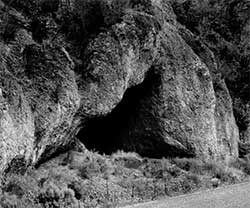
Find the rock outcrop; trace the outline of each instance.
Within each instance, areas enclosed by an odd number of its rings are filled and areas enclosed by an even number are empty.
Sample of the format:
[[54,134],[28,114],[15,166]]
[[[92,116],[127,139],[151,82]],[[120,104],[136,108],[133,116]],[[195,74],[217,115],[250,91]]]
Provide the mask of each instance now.
[[[185,42],[181,36],[187,31],[177,30],[177,24],[172,13],[169,18],[162,23],[162,28],[159,32],[157,38],[158,57],[147,71],[146,76],[139,89],[135,89],[134,94],[130,88],[130,93],[136,95],[127,95],[125,99],[127,103],[131,102],[127,108],[125,103],[106,119],[97,119],[89,124],[83,131],[81,135],[83,143],[88,138],[89,146],[103,149],[107,148],[110,151],[120,148],[130,151],[136,151],[143,155],[149,155],[159,157],[164,156],[199,156],[205,159],[235,157],[237,156],[238,131],[233,114],[231,99],[225,83],[220,76],[213,52],[199,42],[195,42],[195,36],[191,34],[190,40]],[[127,116],[121,111],[129,111]],[[100,129],[100,133],[94,131],[95,128]],[[108,141],[100,141],[106,138]],[[170,13],[170,10],[164,12]],[[113,147],[111,143],[115,143]],[[103,144],[107,142],[108,145]]]
[[16,32],[15,41],[11,44],[2,44],[1,51],[1,118],[1,129],[0,133],[1,143],[1,170],[14,158],[22,158],[27,161],[37,162],[41,158],[43,154],[49,154],[54,152],[55,148],[60,148],[68,144],[74,134],[79,123],[75,115],[80,105],[80,97],[75,79],[75,73],[71,70],[70,63],[62,50],[58,49],[46,48],[46,53],[43,48],[34,42],[31,37],[26,31],[22,29]]
[[[16,158],[22,158],[25,162],[35,164],[68,147],[77,134],[83,143],[92,141],[97,145],[104,140],[111,148],[122,148],[129,151],[136,151],[143,155],[149,155],[158,157],[170,156],[200,157],[206,160],[211,159],[225,159],[229,157],[234,158],[238,156],[238,131],[233,114],[231,99],[225,83],[218,72],[218,68],[213,52],[200,42],[195,40],[195,36],[176,21],[175,15],[168,1],[147,1],[146,7],[139,1],[135,1],[133,6],[124,10],[115,23],[102,24],[103,28],[95,28],[93,36],[88,34],[87,41],[78,42],[82,47],[77,46],[58,28],[62,23],[52,16],[42,16],[47,34],[37,38],[30,27],[31,17],[8,7],[1,8],[1,21],[11,25],[11,40],[5,38],[7,33],[1,34],[0,45],[0,70],[1,74],[0,81],[0,109],[0,170],[4,170]],[[9,19],[5,19],[10,12],[17,22],[11,23]],[[105,136],[115,138],[116,142],[112,144]],[[80,56],[76,57],[74,50],[80,49]],[[127,101],[131,111],[127,111],[126,98],[132,96]],[[116,112],[120,105],[124,105],[121,109]],[[103,118],[103,122],[94,122]],[[101,17],[105,19],[105,11]],[[114,112],[116,116],[112,117]]]

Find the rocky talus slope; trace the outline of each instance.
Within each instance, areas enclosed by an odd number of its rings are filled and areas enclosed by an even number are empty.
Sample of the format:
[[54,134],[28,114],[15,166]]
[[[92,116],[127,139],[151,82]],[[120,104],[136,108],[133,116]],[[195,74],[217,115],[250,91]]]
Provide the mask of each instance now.
[[[224,53],[228,53],[228,47],[235,47],[236,41],[224,37],[211,26],[209,34],[202,33],[206,28],[201,28],[198,22],[188,22],[188,9],[199,10],[188,1],[181,3],[164,0],[141,1],[137,0],[125,1],[73,1],[67,6],[61,1],[12,1],[0,1],[0,153],[0,171],[5,171],[15,161],[22,161],[27,164],[36,164],[70,148],[78,137],[87,147],[96,148],[104,152],[110,152],[120,149],[137,152],[144,156],[160,157],[164,156],[197,157],[205,159],[225,160],[238,157],[239,132],[233,112],[233,104],[237,99],[230,97],[235,94],[233,87],[234,81],[227,77],[226,70],[240,63],[227,61],[222,52],[211,42],[224,41]],[[239,15],[238,19],[242,28],[234,29],[246,57],[249,51],[249,22],[244,15],[249,7],[249,1],[244,1],[240,6],[233,1],[228,4],[220,0],[220,7]],[[241,114],[237,113],[239,123]],[[224,79],[230,86],[229,91]],[[242,105],[246,106],[246,100]],[[237,8],[242,10],[238,13]]]

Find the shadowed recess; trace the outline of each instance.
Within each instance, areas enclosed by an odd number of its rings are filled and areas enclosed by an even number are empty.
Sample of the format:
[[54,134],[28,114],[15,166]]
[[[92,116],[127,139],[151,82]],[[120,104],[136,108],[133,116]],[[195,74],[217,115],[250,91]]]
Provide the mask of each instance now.
[[[117,151],[117,150],[132,151],[139,153],[140,155],[155,158],[159,158],[171,156],[186,157],[192,157],[191,153],[184,152],[164,142],[164,141],[159,134],[160,125],[151,112],[150,102],[152,102],[152,96],[160,89],[158,89],[161,84],[161,78],[159,74],[151,70],[147,75],[145,79],[142,83],[127,90],[124,95],[122,100],[111,113],[105,116],[93,118],[86,123],[83,129],[79,132],[77,137],[81,140],[88,149],[95,150],[101,153],[110,154]],[[148,132],[148,126],[153,130]]]

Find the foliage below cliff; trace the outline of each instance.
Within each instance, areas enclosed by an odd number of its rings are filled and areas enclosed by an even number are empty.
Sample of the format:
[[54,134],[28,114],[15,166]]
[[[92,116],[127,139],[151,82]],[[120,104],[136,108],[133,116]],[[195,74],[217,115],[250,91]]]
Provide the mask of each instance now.
[[80,152],[72,151],[56,158],[44,164],[36,170],[29,169],[25,174],[18,168],[12,167],[11,171],[6,175],[5,180],[1,188],[0,202],[0,206],[4,208],[16,207],[20,208],[39,207],[43,208],[48,207],[68,208],[89,207],[87,208],[106,207],[116,207],[121,205],[157,199],[168,196],[173,196],[192,192],[197,190],[217,187],[221,185],[240,182],[245,180],[250,172],[249,161],[245,161],[241,160],[231,164],[229,168],[226,164],[204,163],[197,159],[156,159],[142,158],[135,153],[127,153],[119,151],[110,156],[102,156],[97,153],[89,152]]

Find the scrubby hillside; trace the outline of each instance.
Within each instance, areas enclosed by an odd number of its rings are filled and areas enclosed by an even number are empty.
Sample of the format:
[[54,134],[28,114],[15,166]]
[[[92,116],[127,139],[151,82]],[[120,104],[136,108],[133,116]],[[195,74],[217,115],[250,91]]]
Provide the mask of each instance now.
[[189,193],[194,191],[215,188],[221,185],[236,183],[246,180],[250,171],[249,161],[239,160],[229,164],[210,162],[205,163],[198,159],[182,159],[178,158],[172,159],[158,159],[142,158],[138,155],[134,153],[126,153],[119,151],[109,156],[102,156],[97,153],[78,150],[63,154],[47,162],[36,169],[29,169],[25,171],[17,167],[13,168],[8,174],[2,184],[0,195],[0,206],[4,208],[18,207],[19,208],[71,208],[122,207],[123,205],[147,201]]
[[[205,0],[201,1],[189,0],[51,0],[1,0],[0,5],[0,174],[2,181],[2,207],[11,207],[12,200],[19,207],[86,207],[90,206],[95,207],[125,202],[152,198],[168,194],[176,180],[177,186],[173,193],[192,190],[216,180],[227,182],[234,182],[243,180],[249,172],[248,160],[239,160],[237,156],[246,157],[250,150],[249,70],[250,66],[250,2],[246,0]],[[148,158],[155,158],[155,163],[133,155],[131,163],[115,156],[101,156],[88,150],[97,150],[102,154],[111,155],[118,150],[136,153]],[[138,180],[139,189],[146,189],[145,193],[135,189]],[[214,163],[223,164],[224,170],[219,169]],[[194,165],[199,171],[193,175]],[[172,172],[173,165],[180,166]],[[122,195],[110,197],[114,193]],[[235,168],[227,169],[229,164]],[[92,162],[86,164],[90,157]],[[214,169],[211,173],[208,166]],[[161,160],[164,156],[167,160]]]

